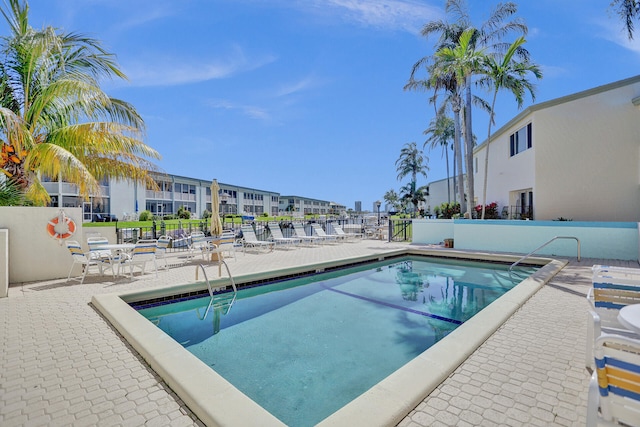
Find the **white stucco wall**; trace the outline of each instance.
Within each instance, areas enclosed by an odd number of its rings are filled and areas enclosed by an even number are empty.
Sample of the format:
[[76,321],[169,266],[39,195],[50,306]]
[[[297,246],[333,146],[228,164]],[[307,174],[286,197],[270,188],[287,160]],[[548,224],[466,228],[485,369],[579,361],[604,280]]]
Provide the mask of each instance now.
[[[110,192],[111,214],[115,215],[119,220],[123,220],[126,214],[135,214],[135,197],[136,187],[134,183],[130,181],[120,181],[110,180]],[[144,186],[138,185],[139,212],[144,211],[144,206],[139,204],[144,204],[145,197],[144,190]],[[143,194],[139,194],[141,190]]]
[[640,217],[639,163],[640,143],[640,109],[632,104],[632,99],[640,94],[640,83],[553,106],[536,113],[536,192],[536,219],[552,219],[562,216],[579,220],[638,221]]
[[[0,229],[8,229],[8,269],[4,270],[3,257],[3,250],[0,246],[0,276],[8,271],[8,280],[9,284],[61,278],[66,278],[72,263],[72,258],[64,243],[61,245],[58,240],[49,236],[46,229],[48,221],[58,216],[59,208],[36,207],[0,207]],[[83,247],[84,252],[89,250],[86,244],[86,232],[98,232],[107,238],[111,243],[115,243],[115,223],[111,223],[106,227],[83,227],[82,218],[82,208],[64,208],[65,215],[75,222],[77,228],[74,236],[69,240],[77,240]],[[81,267],[76,267],[74,274],[79,273]]]
[[[640,221],[640,107],[633,105],[632,100],[640,95],[640,76],[532,106],[513,119],[493,136],[490,151],[487,203],[497,201],[499,205],[514,204],[514,200],[509,200],[510,192],[533,188],[534,216],[536,220],[552,220],[561,217],[582,221]],[[531,122],[533,147],[509,158],[509,135]],[[481,199],[483,184],[485,146],[485,142],[473,153],[478,162],[478,171],[475,176],[475,194]]]
[[[510,155],[510,135],[532,122],[533,116],[527,116],[508,127],[501,133],[492,138],[489,151],[489,173],[487,179],[487,190],[486,205],[496,201],[500,213],[504,206],[516,205],[516,200],[510,200],[510,192],[533,188],[535,183],[535,156],[536,144],[531,148],[512,157]],[[486,143],[473,154],[478,160],[478,166],[474,181],[475,194],[478,204],[482,204],[485,165]],[[535,141],[536,124],[533,123],[533,140]],[[534,199],[536,195],[534,191]]]

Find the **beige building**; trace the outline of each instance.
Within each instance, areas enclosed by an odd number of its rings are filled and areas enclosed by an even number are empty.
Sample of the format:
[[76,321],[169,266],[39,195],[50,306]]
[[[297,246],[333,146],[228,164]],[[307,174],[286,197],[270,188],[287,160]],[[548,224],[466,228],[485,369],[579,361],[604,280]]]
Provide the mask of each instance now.
[[[553,220],[561,217],[580,221],[640,221],[640,76],[637,76],[531,106],[516,116],[492,135],[489,153],[488,182],[486,203],[497,202],[500,212],[507,206],[511,218],[525,218],[530,216],[537,220]],[[482,203],[486,141],[474,151],[475,194],[477,203]]]

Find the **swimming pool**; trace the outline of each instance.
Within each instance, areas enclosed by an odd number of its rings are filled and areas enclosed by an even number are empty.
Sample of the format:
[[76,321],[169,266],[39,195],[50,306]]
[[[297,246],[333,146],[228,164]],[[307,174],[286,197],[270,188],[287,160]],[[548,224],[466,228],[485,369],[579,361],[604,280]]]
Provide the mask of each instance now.
[[[358,304],[371,305],[365,324],[372,326],[371,330],[387,336],[386,345],[400,348],[404,345],[392,328],[383,333],[381,328],[400,317],[412,325],[416,316],[425,322],[418,329],[428,329],[433,324],[444,324],[439,333],[445,337],[439,344],[424,351],[410,339],[405,339],[409,345],[403,351],[409,360],[398,369],[387,368],[393,374],[384,373],[364,393],[320,423],[324,425],[375,424],[391,424],[397,422],[434,388],[545,282],[544,276],[561,268],[546,260],[537,259],[539,265],[549,264],[476,315],[453,332],[449,332],[451,320],[466,320],[444,315],[442,319],[425,315],[426,311],[418,309],[427,301],[430,307],[436,306],[432,295],[426,296],[431,290],[436,294],[444,289],[453,289],[455,285],[445,282],[439,285],[438,280],[427,277],[430,286],[419,288],[426,283],[421,278],[419,285],[411,269],[405,269],[404,274],[409,274],[405,283],[394,282],[396,301],[383,300],[394,308],[379,303],[378,295],[361,295],[338,284],[318,292],[303,291],[309,294],[302,300],[311,307],[326,304],[315,299],[322,294],[330,294],[334,305],[344,304],[336,301],[355,300]],[[225,423],[239,425],[259,419],[261,425],[283,425],[247,395],[251,392],[241,393],[228,381],[218,375],[172,340],[163,332],[134,312],[125,304],[161,295],[175,295],[185,291],[184,287],[164,291],[154,290],[150,293],[133,292],[119,295],[95,296],[94,303],[169,385],[205,423],[213,425]],[[235,335],[237,330],[249,327],[250,322],[230,319],[243,315],[240,303],[244,300],[239,296],[238,301],[228,314],[221,317],[216,328],[215,316],[209,317],[209,334],[186,344],[197,352],[217,341],[225,340],[227,329]],[[274,326],[277,322],[263,314],[256,317],[282,336],[295,337],[302,332],[292,332],[289,322],[283,326]],[[254,364],[255,352],[239,359],[246,364]],[[380,273],[386,273],[396,279],[399,271],[392,272],[384,265]],[[404,263],[395,254],[391,263]],[[327,324],[326,319],[322,320],[315,314],[316,323]],[[325,269],[307,266],[303,268],[311,271]],[[351,355],[338,360],[359,360]],[[321,365],[314,362],[306,366],[314,369]],[[310,309],[296,308],[304,316]],[[331,350],[334,354],[346,354],[344,350]],[[254,334],[253,338],[245,340],[255,344],[255,336],[263,334]],[[282,346],[293,352],[291,343]],[[372,340],[376,334],[370,334],[364,341]],[[287,360],[282,355],[271,360]],[[302,303],[285,304],[292,308]],[[466,316],[465,310],[458,310],[458,314]],[[248,292],[261,293],[266,287],[258,292],[256,288]],[[357,278],[368,273],[356,272]],[[330,340],[315,339],[322,344]],[[329,317],[339,310],[330,310]],[[384,314],[388,308],[393,315]],[[462,293],[463,300],[471,301]],[[192,286],[185,289],[191,291],[196,288]],[[487,298],[487,304],[495,298]],[[361,309],[357,311],[364,314],[366,310]],[[318,415],[315,421],[325,416]],[[213,335],[216,329],[222,331]],[[374,256],[373,261],[382,257]],[[310,286],[319,286],[316,282]]]
[[140,313],[240,390],[289,426],[302,427],[315,425],[433,345],[475,314],[505,293],[536,269],[531,267],[519,271],[517,275],[508,275],[507,266],[466,261],[428,260],[413,256],[379,262],[328,273],[263,285],[240,291],[234,301],[226,294],[218,295],[216,307],[209,309],[210,297],[137,305]]

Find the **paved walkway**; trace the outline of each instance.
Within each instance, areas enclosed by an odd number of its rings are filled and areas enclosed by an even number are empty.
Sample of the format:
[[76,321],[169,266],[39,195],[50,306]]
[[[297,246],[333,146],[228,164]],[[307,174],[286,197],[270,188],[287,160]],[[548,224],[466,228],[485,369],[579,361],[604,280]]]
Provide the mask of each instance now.
[[[203,425],[162,380],[90,304],[92,295],[167,285],[193,282],[195,267],[189,265],[160,272],[158,279],[152,274],[114,281],[89,275],[83,285],[57,280],[11,286],[8,298],[0,299],[0,345],[0,426],[82,426],[86,425],[115,426],[183,426]],[[405,427],[425,426],[504,425],[513,426],[538,425],[584,425],[588,376],[584,366],[586,330],[585,296],[590,283],[590,266],[603,260],[583,260],[569,265],[527,303],[422,403],[398,425]],[[404,244],[367,240],[360,242],[258,254],[240,254],[228,263],[234,276],[254,272],[280,269],[288,266],[340,259],[402,248]],[[637,263],[613,263],[638,267]]]

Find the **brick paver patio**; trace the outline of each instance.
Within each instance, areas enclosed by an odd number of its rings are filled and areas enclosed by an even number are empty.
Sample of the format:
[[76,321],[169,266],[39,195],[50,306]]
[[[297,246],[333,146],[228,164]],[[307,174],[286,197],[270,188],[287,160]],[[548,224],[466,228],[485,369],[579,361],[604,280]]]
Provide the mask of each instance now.
[[[0,299],[1,342],[0,369],[0,426],[90,426],[168,426],[203,425],[198,419],[149,366],[90,304],[92,295],[167,285],[194,282],[194,265],[187,265],[160,272],[157,280],[154,274],[114,280],[89,275],[83,284],[58,280],[10,286],[8,298]],[[590,266],[604,260],[574,260],[530,300],[442,384],[398,425],[404,427],[486,425],[526,426],[530,425],[551,426],[584,425],[589,376],[584,367],[584,354],[586,343],[586,293],[590,283]],[[402,248],[404,244],[365,240],[361,242],[265,253],[240,253],[228,262],[233,275],[237,275],[388,251]],[[610,264],[638,267],[638,263],[606,261]]]

